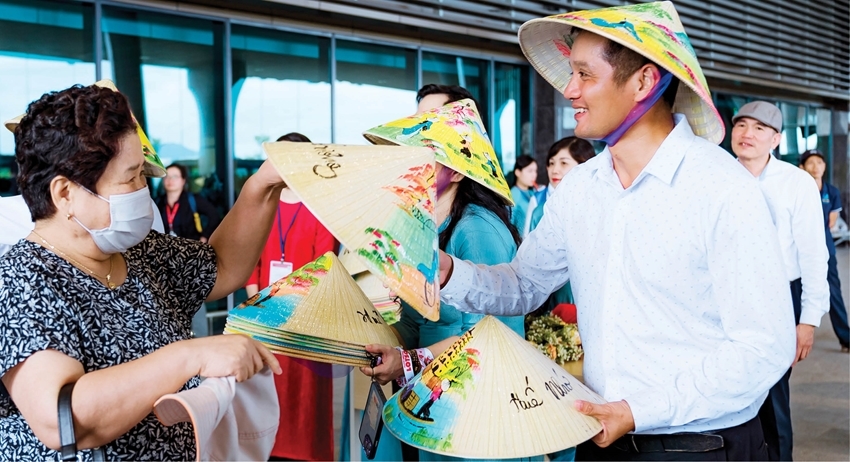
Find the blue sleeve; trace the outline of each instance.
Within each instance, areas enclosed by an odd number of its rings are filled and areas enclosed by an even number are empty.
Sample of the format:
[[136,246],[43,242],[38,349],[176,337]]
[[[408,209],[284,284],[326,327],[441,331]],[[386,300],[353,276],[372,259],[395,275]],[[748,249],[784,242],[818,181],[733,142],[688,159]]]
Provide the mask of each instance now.
[[419,336],[419,330],[424,320],[423,316],[404,301],[402,301],[402,312],[398,321],[391,326],[398,332],[402,340],[404,349],[410,349],[420,347]]
[[[516,252],[516,246],[507,229],[498,229],[499,224],[493,223],[484,218],[474,214],[468,214],[458,225],[454,232],[453,237],[456,257],[473,263],[491,265],[511,262]],[[482,319],[485,315],[462,312],[462,332],[466,331]]]
[[830,207],[829,211],[834,212],[842,210],[842,207],[840,195],[840,191],[836,187],[832,185],[828,185],[828,192],[830,203]]

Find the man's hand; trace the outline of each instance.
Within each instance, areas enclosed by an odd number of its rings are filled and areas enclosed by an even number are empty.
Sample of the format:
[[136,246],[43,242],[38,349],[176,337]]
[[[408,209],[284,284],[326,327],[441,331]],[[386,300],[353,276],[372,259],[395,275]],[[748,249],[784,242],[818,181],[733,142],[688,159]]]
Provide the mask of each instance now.
[[796,328],[796,336],[797,340],[795,360],[792,364],[793,367],[798,362],[807,358],[811,351],[814,340],[814,333],[815,327],[807,324],[799,324]]
[[601,432],[591,439],[594,443],[603,448],[607,447],[622,436],[635,429],[634,419],[628,403],[624,400],[602,404],[598,404],[580,400],[575,400],[575,408],[581,413],[595,418],[601,422],[603,428]]
[[447,282],[451,276],[453,268],[453,261],[451,257],[447,254],[441,250],[439,252],[439,267],[440,287],[443,287]]

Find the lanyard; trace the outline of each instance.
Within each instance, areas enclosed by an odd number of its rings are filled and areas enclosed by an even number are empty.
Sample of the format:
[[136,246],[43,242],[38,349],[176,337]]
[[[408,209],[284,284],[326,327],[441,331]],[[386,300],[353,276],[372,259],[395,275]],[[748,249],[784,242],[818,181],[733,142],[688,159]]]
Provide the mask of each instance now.
[[179,208],[179,201],[172,207],[166,204],[166,211],[167,219],[170,231],[173,230],[173,223]]
[[278,204],[278,210],[277,217],[279,228],[278,227],[281,255],[281,261],[284,261],[284,254],[285,244],[288,237],[288,234],[292,227],[300,211],[303,204],[299,204],[299,205],[285,233],[282,232],[281,215],[281,208]]

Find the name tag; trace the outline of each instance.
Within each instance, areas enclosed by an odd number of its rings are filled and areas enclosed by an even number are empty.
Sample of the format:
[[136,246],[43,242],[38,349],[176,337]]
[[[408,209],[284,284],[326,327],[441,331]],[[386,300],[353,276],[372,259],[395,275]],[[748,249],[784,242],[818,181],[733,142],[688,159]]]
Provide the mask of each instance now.
[[287,276],[293,272],[293,266],[291,262],[279,261],[271,261],[269,269],[269,284],[273,283]]

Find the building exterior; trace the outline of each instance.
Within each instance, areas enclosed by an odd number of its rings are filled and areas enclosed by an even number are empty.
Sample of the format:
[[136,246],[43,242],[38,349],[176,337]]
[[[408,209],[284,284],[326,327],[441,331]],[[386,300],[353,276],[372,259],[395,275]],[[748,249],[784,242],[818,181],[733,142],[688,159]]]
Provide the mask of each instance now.
[[[192,187],[225,211],[238,194],[243,181],[262,161],[261,143],[296,130],[316,142],[365,144],[361,131],[415,111],[415,91],[424,83],[461,84],[475,95],[503,168],[509,170],[520,153],[542,157],[552,142],[573,132],[570,104],[530,69],[517,45],[516,30],[528,19],[575,10],[618,5],[632,2],[559,0],[408,0],[241,0],[0,0],[0,119],[5,120],[24,112],[26,105],[46,91],[111,77],[130,102],[165,163],[178,162],[189,166],[194,179]],[[850,180],[848,138],[850,91],[850,0],[824,0],[768,2],[757,0],[678,0],[674,2],[699,57],[717,105],[728,124],[737,108],[754,98],[780,103],[785,119],[780,156],[793,163],[804,150],[817,147],[827,154],[827,179],[843,190],[845,210],[850,210]],[[0,194],[14,194],[14,139],[3,129],[0,133]]]

